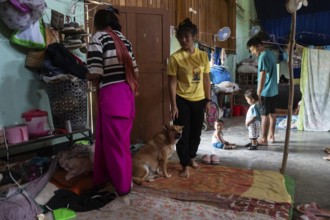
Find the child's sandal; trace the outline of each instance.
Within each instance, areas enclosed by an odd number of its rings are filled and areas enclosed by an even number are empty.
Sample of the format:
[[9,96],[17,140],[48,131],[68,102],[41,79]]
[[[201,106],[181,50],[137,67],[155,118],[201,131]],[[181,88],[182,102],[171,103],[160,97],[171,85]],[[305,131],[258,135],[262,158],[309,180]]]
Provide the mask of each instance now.
[[224,149],[235,149],[236,147],[236,145],[234,144],[230,144],[228,145],[224,145]]

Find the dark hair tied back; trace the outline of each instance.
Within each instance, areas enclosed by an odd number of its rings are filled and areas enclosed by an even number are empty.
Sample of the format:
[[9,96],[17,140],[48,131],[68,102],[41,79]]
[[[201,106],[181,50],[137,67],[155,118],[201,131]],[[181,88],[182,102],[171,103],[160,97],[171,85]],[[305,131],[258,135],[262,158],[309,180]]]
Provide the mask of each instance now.
[[98,10],[95,14],[94,19],[94,24],[95,28],[99,30],[103,30],[109,27],[110,27],[114,30],[121,31],[121,26],[117,17],[116,14],[119,15],[119,10],[111,6],[107,7],[108,8]]
[[191,33],[193,36],[197,35],[198,31],[198,29],[196,25],[192,23],[190,19],[188,18],[185,19],[181,22],[180,23],[177,29],[176,36],[177,37],[179,37],[187,33]]
[[114,13],[119,15],[119,10],[111,6],[107,6],[109,7],[105,8],[105,10],[110,11],[108,12]]

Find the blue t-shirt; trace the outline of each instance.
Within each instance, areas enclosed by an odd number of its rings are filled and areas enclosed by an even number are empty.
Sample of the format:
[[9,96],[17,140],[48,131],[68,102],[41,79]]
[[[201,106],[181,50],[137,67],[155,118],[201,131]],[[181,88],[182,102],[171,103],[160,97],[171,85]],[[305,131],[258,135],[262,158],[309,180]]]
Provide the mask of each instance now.
[[263,50],[259,56],[258,63],[258,74],[259,72],[258,79],[259,82],[260,78],[260,72],[262,71],[266,71],[266,78],[264,86],[262,91],[261,96],[268,97],[272,97],[278,94],[277,73],[277,69],[276,62],[274,54],[271,51],[267,50]]

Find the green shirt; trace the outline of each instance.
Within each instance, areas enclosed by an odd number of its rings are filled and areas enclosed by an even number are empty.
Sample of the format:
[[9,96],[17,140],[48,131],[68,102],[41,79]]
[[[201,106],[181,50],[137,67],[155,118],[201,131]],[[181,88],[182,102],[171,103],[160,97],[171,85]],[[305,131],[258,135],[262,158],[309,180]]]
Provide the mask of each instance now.
[[277,73],[277,69],[275,57],[272,52],[268,50],[263,50],[259,56],[258,63],[258,82],[260,79],[260,72],[262,71],[266,71],[266,77],[264,86],[262,91],[261,96],[268,97],[272,97],[278,94]]

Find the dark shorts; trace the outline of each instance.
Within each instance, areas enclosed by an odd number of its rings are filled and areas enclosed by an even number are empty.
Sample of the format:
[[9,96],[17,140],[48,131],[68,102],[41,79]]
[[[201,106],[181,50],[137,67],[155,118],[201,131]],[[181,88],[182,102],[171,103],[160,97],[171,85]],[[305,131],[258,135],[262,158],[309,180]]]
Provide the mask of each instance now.
[[260,114],[264,116],[266,116],[270,114],[274,114],[275,112],[276,105],[276,101],[277,95],[276,96],[270,97],[265,97],[261,96],[260,109]]

